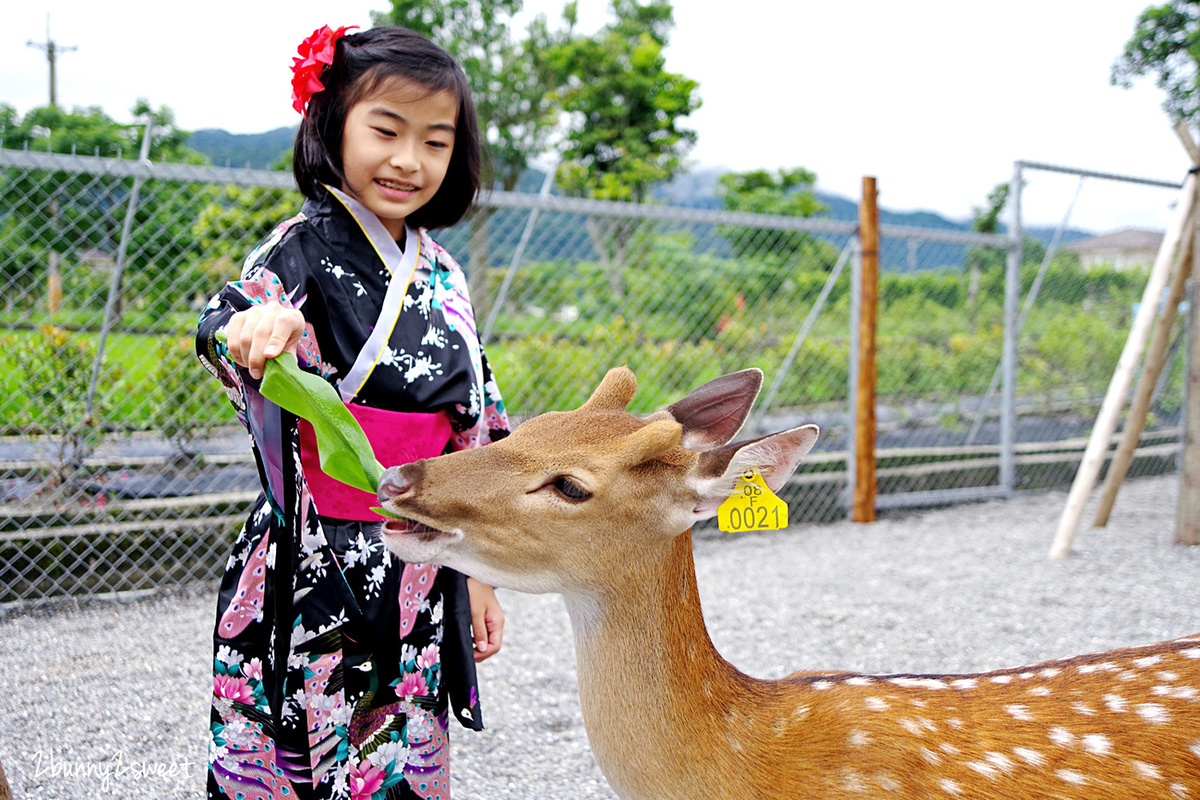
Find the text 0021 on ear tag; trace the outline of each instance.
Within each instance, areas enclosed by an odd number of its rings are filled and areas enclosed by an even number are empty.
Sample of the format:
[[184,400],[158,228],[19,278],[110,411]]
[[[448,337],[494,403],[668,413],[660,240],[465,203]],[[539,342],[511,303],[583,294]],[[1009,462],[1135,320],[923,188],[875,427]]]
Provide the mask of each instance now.
[[726,532],[736,532],[762,530],[778,530],[788,527],[788,506],[767,485],[757,469],[751,468],[739,477],[734,493],[720,505],[717,516],[719,530]]

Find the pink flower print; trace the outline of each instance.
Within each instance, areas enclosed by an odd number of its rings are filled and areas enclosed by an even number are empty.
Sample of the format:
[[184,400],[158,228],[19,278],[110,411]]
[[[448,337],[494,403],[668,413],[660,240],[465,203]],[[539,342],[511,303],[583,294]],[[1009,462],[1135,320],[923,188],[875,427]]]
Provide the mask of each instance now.
[[422,670],[438,666],[440,658],[440,651],[437,644],[431,644],[424,648],[417,659],[417,666]]
[[386,775],[384,770],[365,759],[351,764],[349,781],[351,800],[369,800],[374,794],[382,788]]
[[424,601],[432,586],[433,580],[439,568],[435,565],[410,564],[405,564],[401,579],[401,588],[399,594],[400,610],[399,631],[402,639],[410,633]]
[[422,674],[418,672],[404,674],[398,686],[396,692],[397,696],[407,699],[416,696],[426,696],[429,692],[424,678]]
[[253,658],[250,662],[243,667],[245,677],[262,682],[262,663],[260,658]]
[[215,675],[214,680],[214,694],[219,697],[234,701],[245,703],[252,703],[254,699],[254,694],[245,679],[226,675]]

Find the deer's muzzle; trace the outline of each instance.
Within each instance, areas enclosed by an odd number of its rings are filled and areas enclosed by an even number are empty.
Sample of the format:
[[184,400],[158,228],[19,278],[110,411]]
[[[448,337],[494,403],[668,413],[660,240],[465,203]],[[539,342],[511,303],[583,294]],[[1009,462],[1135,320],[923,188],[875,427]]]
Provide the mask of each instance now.
[[377,496],[381,504],[395,499],[412,491],[415,481],[410,478],[408,474],[412,470],[406,470],[400,466],[394,466],[387,469],[380,480],[377,492]]

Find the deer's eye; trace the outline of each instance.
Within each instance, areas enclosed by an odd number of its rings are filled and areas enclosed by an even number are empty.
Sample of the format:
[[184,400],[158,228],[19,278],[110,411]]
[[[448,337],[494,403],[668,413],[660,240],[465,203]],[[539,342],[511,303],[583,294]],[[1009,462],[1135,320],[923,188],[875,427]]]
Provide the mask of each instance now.
[[575,502],[581,502],[590,498],[591,494],[572,479],[566,476],[559,476],[550,483],[556,491],[566,499]]

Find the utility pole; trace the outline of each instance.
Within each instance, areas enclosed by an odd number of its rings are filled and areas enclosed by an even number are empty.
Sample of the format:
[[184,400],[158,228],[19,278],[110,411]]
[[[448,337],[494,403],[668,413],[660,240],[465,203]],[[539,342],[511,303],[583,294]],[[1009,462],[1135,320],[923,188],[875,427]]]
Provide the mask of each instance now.
[[[57,109],[57,94],[56,65],[58,54],[77,50],[77,46],[60,46],[50,37],[50,16],[47,12],[46,31],[46,41],[41,43],[28,40],[27,46],[40,49],[45,52],[49,66],[49,106]],[[60,264],[61,254],[55,249],[51,249],[48,254],[47,291],[47,311],[52,315],[60,308],[62,296],[62,276]],[[52,225],[57,229],[58,204],[56,199],[52,205]],[[0,800],[5,800],[1,793]]]
[[46,36],[46,41],[39,43],[31,40],[27,41],[27,46],[40,49],[45,52],[49,66],[49,105],[57,108],[56,73],[56,61],[59,54],[78,50],[77,46],[60,46],[50,38],[49,15],[47,13]]

